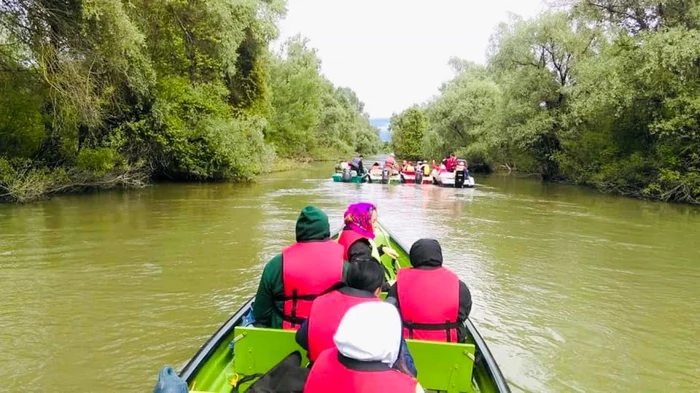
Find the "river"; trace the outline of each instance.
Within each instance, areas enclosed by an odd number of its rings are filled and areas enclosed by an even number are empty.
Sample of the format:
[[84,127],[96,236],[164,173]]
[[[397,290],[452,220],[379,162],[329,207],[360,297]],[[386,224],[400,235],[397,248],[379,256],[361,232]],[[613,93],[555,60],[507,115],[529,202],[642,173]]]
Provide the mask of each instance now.
[[440,239],[446,262],[469,285],[475,302],[471,316],[516,392],[623,392],[700,391],[700,208],[654,203],[602,195],[584,188],[540,183],[534,180],[503,176],[477,177],[478,189],[455,190],[432,187],[365,185],[332,183],[328,163],[313,165],[308,172],[271,174],[250,185],[222,184],[163,184],[142,190],[59,197],[32,205],[0,205],[0,391],[111,392],[151,391],[161,366],[169,364],[179,368],[255,290],[264,262],[294,240],[294,224],[300,208],[312,203],[328,212],[333,227],[338,227],[346,204],[361,200],[377,203],[381,222],[408,245],[422,236]]

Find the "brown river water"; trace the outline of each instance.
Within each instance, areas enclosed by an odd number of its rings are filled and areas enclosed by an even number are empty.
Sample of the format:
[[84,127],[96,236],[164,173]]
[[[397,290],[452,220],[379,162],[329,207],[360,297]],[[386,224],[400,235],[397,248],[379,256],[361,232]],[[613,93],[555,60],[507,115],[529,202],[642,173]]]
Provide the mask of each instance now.
[[232,313],[254,293],[264,262],[294,240],[294,224],[300,209],[311,203],[326,210],[334,228],[339,226],[346,204],[362,200],[377,203],[381,221],[407,245],[424,236],[440,239],[446,262],[469,286],[475,301],[471,318],[482,333],[514,392],[700,392],[700,208],[648,202],[602,195],[586,188],[538,183],[534,180],[503,176],[475,176],[478,188],[460,190],[423,186],[332,183],[330,163],[324,163],[300,172],[277,173],[260,178],[255,184],[162,184],[142,190],[58,197],[31,205],[0,205],[0,392],[119,392],[152,391],[160,367],[169,363],[179,369]]

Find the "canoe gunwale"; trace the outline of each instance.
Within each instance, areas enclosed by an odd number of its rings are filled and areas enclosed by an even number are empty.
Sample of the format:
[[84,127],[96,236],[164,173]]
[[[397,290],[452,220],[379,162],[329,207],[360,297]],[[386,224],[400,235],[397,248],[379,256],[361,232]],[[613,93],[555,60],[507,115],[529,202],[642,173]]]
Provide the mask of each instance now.
[[196,374],[222,344],[227,345],[223,342],[235,326],[239,325],[243,318],[252,308],[255,297],[253,296],[217,330],[187,363],[180,372],[179,376],[189,384],[192,376]]
[[[244,316],[252,310],[252,306],[255,300],[255,296],[253,296],[218,329],[186,364],[178,374],[189,386],[191,382],[192,377],[196,375],[205,363],[212,357],[216,350],[222,345],[229,345],[223,341],[232,333],[235,327],[241,324]],[[465,323],[469,333],[474,341],[477,353],[474,368],[484,369],[495,385],[499,393],[511,393],[507,382],[489,349],[487,345],[471,320],[468,317]],[[407,252],[409,249],[396,238],[392,233],[382,226],[383,229],[393,242]],[[334,238],[342,229],[342,227],[333,233],[331,238]]]
[[491,377],[500,393],[510,393],[510,389],[508,386],[507,382],[486,343],[483,339],[470,319],[468,317],[466,323],[469,334],[472,338],[476,347],[477,353],[482,355],[476,357],[475,369],[479,363],[483,363],[481,366]]

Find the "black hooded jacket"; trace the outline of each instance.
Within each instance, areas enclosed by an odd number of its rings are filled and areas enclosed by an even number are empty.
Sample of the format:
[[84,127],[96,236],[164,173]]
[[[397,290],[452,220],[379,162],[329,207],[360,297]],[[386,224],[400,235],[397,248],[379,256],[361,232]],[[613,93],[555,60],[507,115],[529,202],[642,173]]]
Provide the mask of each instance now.
[[[414,243],[410,250],[410,260],[413,268],[429,270],[441,267],[443,263],[441,248],[438,242],[433,239],[420,239]],[[458,338],[459,342],[464,342],[467,334],[467,330],[464,324],[472,308],[472,302],[470,290],[464,282],[460,279],[459,298],[458,321],[460,324],[458,331]],[[393,297],[400,311],[400,304],[398,298],[396,282],[388,291],[387,297]]]

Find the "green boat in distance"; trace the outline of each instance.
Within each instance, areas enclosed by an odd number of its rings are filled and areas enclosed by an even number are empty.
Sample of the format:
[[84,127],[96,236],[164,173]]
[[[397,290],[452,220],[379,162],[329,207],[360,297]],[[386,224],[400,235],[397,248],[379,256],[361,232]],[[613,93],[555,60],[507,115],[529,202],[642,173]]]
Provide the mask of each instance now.
[[365,183],[363,182],[378,184],[402,184],[401,177],[397,174],[388,176],[385,180],[380,172],[379,174],[370,172],[365,176],[357,176],[353,171],[351,176],[344,178],[344,175],[341,173],[336,173],[332,176],[333,182],[356,183]]
[[[254,301],[254,297],[249,300],[209,339],[183,368],[178,375],[187,383],[190,393],[219,393],[244,392],[254,382],[249,376],[265,373],[294,351],[300,351],[303,356],[302,364],[307,364],[306,351],[300,348],[295,340],[295,331],[290,330],[259,328],[245,325]],[[468,334],[467,343],[461,344],[406,339],[418,372],[418,380],[425,390],[453,393],[463,392],[510,393],[509,387],[489,349],[471,321],[466,320]],[[394,282],[398,268],[411,268],[407,249],[379,224],[375,242],[391,246],[400,255],[395,261],[386,255],[381,257],[388,281]],[[339,231],[334,234],[334,240],[338,237]]]
[[334,182],[358,183],[362,183],[365,179],[361,176],[359,176],[355,175],[351,176],[349,181],[343,179],[343,174],[341,173],[335,173],[332,177]]

